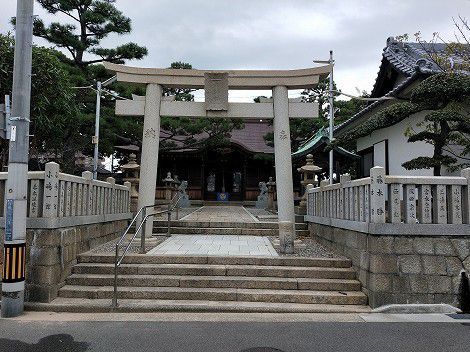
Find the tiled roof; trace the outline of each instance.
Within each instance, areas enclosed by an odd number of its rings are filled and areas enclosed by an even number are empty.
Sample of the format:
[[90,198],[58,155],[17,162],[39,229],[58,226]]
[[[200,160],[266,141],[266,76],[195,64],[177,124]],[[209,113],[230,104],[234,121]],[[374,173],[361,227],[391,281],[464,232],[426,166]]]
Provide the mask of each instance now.
[[[252,121],[245,121],[244,127],[238,130],[234,128],[231,132],[230,142],[252,153],[265,153],[269,154],[274,152],[273,147],[267,145],[264,139],[265,135],[273,131],[273,127],[266,122]],[[170,152],[183,152],[194,151],[198,149],[197,147],[192,147],[184,148],[184,144],[183,142],[188,136],[175,136],[170,139],[179,149],[176,149]],[[137,152],[140,148],[135,145],[126,145],[122,146],[114,146],[118,149],[129,152]],[[160,135],[160,140],[163,140],[170,135],[168,131],[162,129]],[[203,140],[209,136],[205,133],[193,136],[197,140]]]
[[[298,158],[306,155],[313,152],[316,149],[322,145],[326,145],[329,140],[329,128],[322,128],[301,146],[296,152],[292,153],[292,158]],[[334,150],[338,153],[353,159],[359,157],[358,155],[339,146],[335,146]]]
[[[387,67],[392,66],[393,69],[402,74],[405,78],[382,96],[386,97],[395,97],[419,77],[431,75],[442,71],[429,57],[427,51],[435,53],[443,53],[446,49],[446,45],[441,43],[422,43],[400,42],[391,37],[387,39],[387,44],[383,51],[380,68],[371,95],[373,97],[380,97],[379,91],[381,80],[387,79]],[[335,127],[335,133],[337,133],[357,120],[367,113],[382,104],[386,100],[377,100],[370,104],[362,110],[341,124]]]
[[263,122],[250,122],[246,121],[243,129],[237,130],[233,130],[231,134],[231,142],[251,152],[256,153],[273,153],[273,147],[267,145],[263,137],[268,133],[273,132],[273,127],[267,123]]

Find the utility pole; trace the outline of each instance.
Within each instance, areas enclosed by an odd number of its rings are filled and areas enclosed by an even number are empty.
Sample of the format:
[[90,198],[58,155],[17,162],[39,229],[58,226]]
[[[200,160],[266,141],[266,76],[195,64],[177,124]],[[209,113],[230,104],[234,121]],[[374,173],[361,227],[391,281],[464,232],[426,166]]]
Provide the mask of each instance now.
[[[333,57],[333,52],[334,51],[330,50],[330,55],[329,62],[330,66],[329,85],[329,137],[330,145],[333,141],[334,117],[334,108],[333,103],[334,105],[333,71],[334,62]],[[329,183],[333,185],[333,148],[330,149],[329,156]]]
[[94,150],[93,171],[93,178],[97,180],[98,164],[99,142],[99,134],[100,114],[101,94],[101,90],[102,86],[100,81],[97,82],[96,97],[96,103],[95,126],[95,134],[93,137]]
[[9,153],[8,176],[6,185],[5,206],[5,221],[4,256],[2,283],[1,317],[15,317],[21,315],[24,309],[25,267],[27,198],[27,188],[29,145],[29,133],[31,90],[32,42],[34,0],[17,0],[16,28],[12,95],[11,122],[11,129],[9,147]]
[[[103,91],[103,87],[105,87],[117,81],[117,76],[115,75],[103,82],[98,81],[96,91],[96,103],[95,126],[95,134],[93,137],[92,142],[94,145],[94,149],[93,172],[93,179],[97,179],[98,166],[99,146],[99,140],[100,118],[100,114],[101,96]],[[119,95],[115,93],[114,97],[119,97]]]

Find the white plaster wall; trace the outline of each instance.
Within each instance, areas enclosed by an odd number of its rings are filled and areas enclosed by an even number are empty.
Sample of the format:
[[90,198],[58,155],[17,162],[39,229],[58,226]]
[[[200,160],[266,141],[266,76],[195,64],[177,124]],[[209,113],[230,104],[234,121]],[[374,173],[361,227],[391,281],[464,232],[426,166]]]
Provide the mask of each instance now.
[[433,175],[433,169],[409,170],[404,169],[401,165],[405,162],[419,156],[432,156],[433,149],[431,145],[423,142],[408,143],[405,134],[406,129],[411,126],[417,131],[416,123],[423,120],[424,113],[420,112],[411,116],[392,126],[375,131],[370,135],[357,139],[357,150],[361,151],[367,148],[374,146],[374,163],[378,166],[384,166],[385,156],[385,150],[383,141],[388,139],[389,171],[389,175],[406,175],[413,176],[420,175],[424,176]]

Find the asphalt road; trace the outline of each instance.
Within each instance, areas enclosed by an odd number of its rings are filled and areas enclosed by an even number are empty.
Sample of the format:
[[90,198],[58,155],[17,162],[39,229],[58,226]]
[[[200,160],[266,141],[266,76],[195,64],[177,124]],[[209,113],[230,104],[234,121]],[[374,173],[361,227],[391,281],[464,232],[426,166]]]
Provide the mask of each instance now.
[[470,325],[457,323],[335,323],[310,322],[278,323],[232,322],[101,322],[97,321],[65,322],[26,322],[10,320],[0,320],[0,351],[13,352],[43,352],[127,351],[132,352],[142,351],[221,352],[257,352],[346,351],[350,352],[361,351],[423,351],[427,352],[460,351],[470,351]]

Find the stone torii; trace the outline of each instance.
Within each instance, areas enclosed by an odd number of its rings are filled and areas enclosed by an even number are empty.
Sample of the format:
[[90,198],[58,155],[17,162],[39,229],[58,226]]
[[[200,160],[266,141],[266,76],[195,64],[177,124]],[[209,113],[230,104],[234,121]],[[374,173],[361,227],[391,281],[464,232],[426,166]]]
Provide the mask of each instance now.
[[[210,70],[140,68],[108,63],[103,63],[107,70],[116,73],[117,81],[146,85],[146,97],[136,97],[132,100],[116,100],[116,115],[133,116],[144,116],[141,165],[140,187],[138,207],[154,204],[158,161],[160,125],[160,116],[196,118],[200,117],[256,119],[273,119],[274,135],[275,168],[277,189],[279,229],[281,252],[292,253],[295,234],[295,222],[289,118],[311,118],[318,117],[318,103],[304,103],[297,99],[288,99],[288,89],[305,89],[314,87],[331,72],[329,65],[313,68],[290,70],[240,70],[218,71]],[[259,103],[228,103],[228,90],[272,90],[273,99],[264,99]],[[173,97],[162,97],[163,87],[197,89],[205,89],[205,102],[185,102],[175,101]],[[149,218],[146,227],[146,234],[151,234],[153,219]]]

